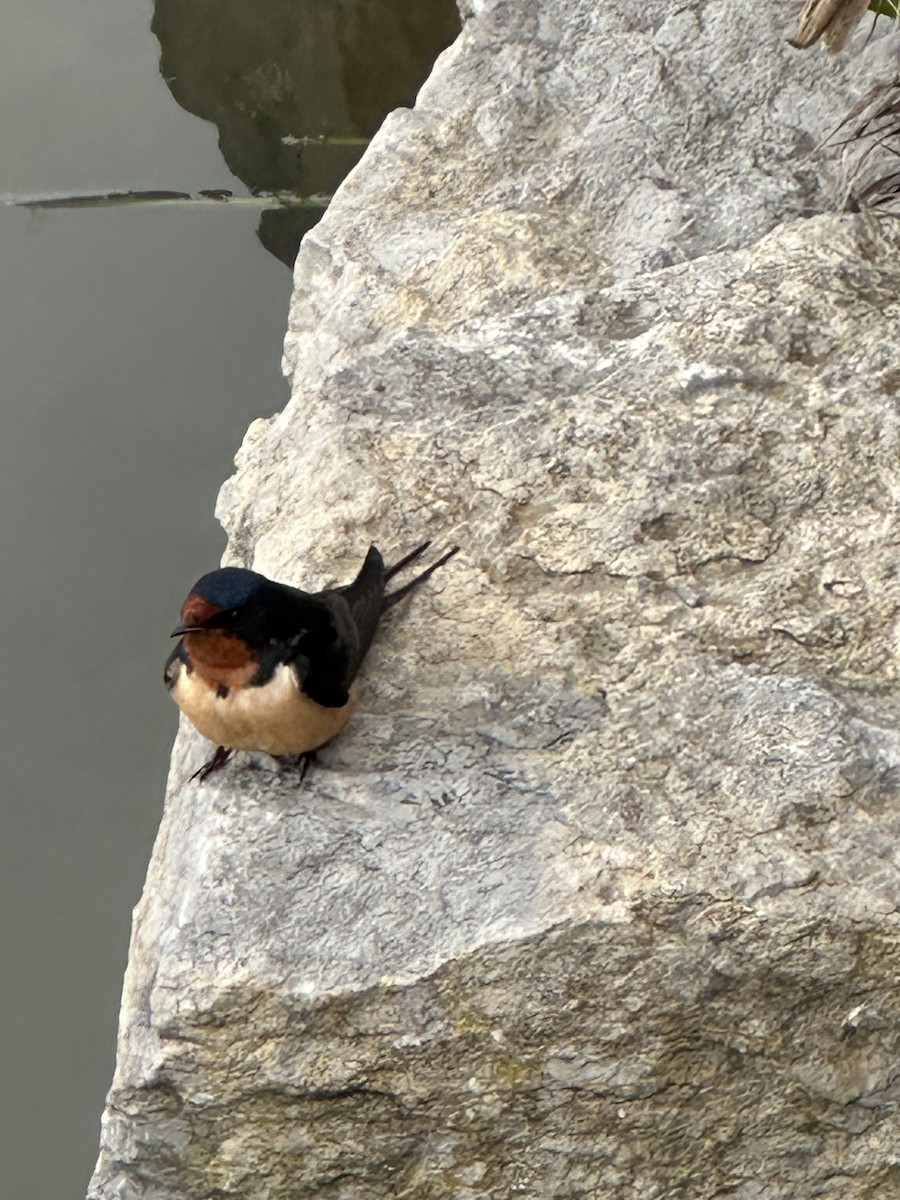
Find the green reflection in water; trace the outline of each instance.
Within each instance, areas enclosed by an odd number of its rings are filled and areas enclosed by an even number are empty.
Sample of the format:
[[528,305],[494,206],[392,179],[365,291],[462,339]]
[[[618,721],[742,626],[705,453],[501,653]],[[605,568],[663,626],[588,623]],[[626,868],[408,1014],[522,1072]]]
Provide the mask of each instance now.
[[[179,105],[218,126],[220,148],[230,170],[253,192],[292,193],[301,197],[330,195],[360,158],[369,139],[392,108],[410,105],[439,53],[458,35],[460,25],[455,0],[156,0],[152,27],[161,45],[160,72]],[[280,207],[263,214],[258,235],[275,256],[292,266],[301,237],[322,215],[316,207]]]

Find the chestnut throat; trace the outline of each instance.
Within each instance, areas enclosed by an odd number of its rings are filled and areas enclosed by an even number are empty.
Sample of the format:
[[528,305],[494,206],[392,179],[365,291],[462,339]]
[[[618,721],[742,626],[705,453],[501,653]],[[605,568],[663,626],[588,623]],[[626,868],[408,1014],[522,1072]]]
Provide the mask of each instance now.
[[257,673],[257,664],[249,648],[243,640],[219,630],[202,630],[185,634],[184,645],[193,667],[201,679],[213,687],[223,686],[227,688],[245,685]]

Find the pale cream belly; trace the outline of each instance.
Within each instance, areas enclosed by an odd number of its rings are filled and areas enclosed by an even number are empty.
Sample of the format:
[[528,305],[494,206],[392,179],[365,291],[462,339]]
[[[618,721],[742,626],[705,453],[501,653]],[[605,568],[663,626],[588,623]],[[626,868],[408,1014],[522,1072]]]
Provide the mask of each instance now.
[[344,728],[356,703],[359,688],[354,682],[349,702],[339,709],[322,707],[300,691],[294,671],[288,666],[279,666],[269,683],[258,687],[232,688],[225,697],[218,696],[214,688],[199,678],[196,671],[189,674],[182,665],[170,693],[180,708],[203,736],[216,744],[235,749],[260,751],[274,755],[298,754],[318,748]]

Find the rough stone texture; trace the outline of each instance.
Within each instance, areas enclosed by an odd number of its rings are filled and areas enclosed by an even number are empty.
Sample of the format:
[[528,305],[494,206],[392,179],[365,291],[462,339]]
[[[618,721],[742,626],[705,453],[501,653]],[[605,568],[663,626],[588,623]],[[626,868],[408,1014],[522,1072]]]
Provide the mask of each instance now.
[[91,1196],[100,1200],[586,1197],[775,1200],[898,1195],[900,737],[897,732],[900,233],[867,217],[822,215],[840,196],[831,153],[810,151],[847,110],[860,60],[797,55],[782,44],[796,16],[780,3],[475,3],[459,43],[442,58],[415,111],[394,114],[299,256],[287,354],[294,398],[280,417],[253,425],[220,505],[234,560],[309,587],[349,577],[371,539],[393,553],[428,535],[462,542],[465,553],[386,627],[370,659],[362,708],[307,783],[246,762],[197,787],[184,781],[208,749],[188,730],[176,746],[166,814],[135,924],[118,1059]]

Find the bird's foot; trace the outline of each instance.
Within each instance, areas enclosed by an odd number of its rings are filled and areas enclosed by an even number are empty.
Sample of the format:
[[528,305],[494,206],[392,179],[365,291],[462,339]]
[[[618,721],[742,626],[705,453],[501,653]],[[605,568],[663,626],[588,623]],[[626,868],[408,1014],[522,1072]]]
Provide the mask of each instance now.
[[310,750],[297,755],[294,761],[297,768],[299,768],[300,778],[300,782],[302,783],[311,765],[317,761],[317,755],[316,750]]
[[202,783],[212,774],[223,767],[227,763],[233,752],[232,748],[227,748],[223,746],[218,746],[212,758],[195,772],[191,777],[190,781],[197,780]]
[[316,762],[317,756],[315,750],[311,750],[300,755],[298,759],[298,764],[300,767],[300,782],[302,783],[311,765]]

